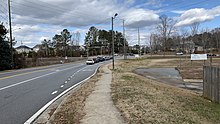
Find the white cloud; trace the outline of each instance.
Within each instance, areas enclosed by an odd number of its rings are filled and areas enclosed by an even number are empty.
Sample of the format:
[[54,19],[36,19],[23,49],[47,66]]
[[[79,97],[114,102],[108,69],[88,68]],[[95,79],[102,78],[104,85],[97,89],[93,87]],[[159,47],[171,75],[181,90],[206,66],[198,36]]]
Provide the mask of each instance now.
[[186,26],[190,25],[194,23],[199,23],[207,21],[213,20],[215,17],[220,16],[220,6],[217,6],[217,7],[210,9],[199,8],[191,9],[186,11],[179,17],[179,21],[178,22],[175,26]]
[[126,26],[132,28],[139,28],[137,27],[143,28],[141,27],[151,26],[157,23],[159,19],[159,16],[152,11],[148,10],[140,9],[131,9],[131,10],[126,13],[125,12],[125,17],[124,17],[126,21]]
[[173,10],[175,11],[170,11],[177,14],[182,14],[186,11],[180,10]]
[[[81,45],[85,34],[88,30],[89,26],[100,24],[99,26],[107,28],[108,31],[110,28],[111,17],[116,13],[120,14],[116,18],[125,19],[126,23],[126,27],[132,28],[143,27],[154,25],[157,21],[159,17],[156,11],[147,10],[134,7],[130,7],[135,3],[135,0],[124,0],[123,3],[118,2],[121,0],[55,0],[38,0],[34,1],[24,0],[17,0],[12,2],[13,22],[13,29],[21,28],[22,29],[12,31],[14,33],[13,37],[15,36],[17,41],[22,41],[29,42],[28,45],[31,46],[41,43],[42,38],[48,38],[52,39],[53,35],[60,33],[65,27],[71,32],[75,32],[78,30],[81,34]],[[21,44],[17,43],[17,45]]]
[[[48,0],[43,0],[46,2],[37,1],[19,0],[15,2],[13,9],[14,15],[14,22],[20,24],[32,24],[30,25],[43,24],[58,25],[79,27],[86,26],[98,23],[104,20],[109,19],[116,13],[120,15],[125,15],[124,19],[128,19],[129,25],[132,25],[132,23],[137,24],[138,21],[143,22],[138,25],[146,26],[150,25],[157,17],[157,16],[153,11],[140,9],[131,8],[127,8],[126,5],[118,4],[118,1],[106,0],[77,0],[79,1],[65,0],[54,1]],[[127,3],[132,4],[134,3],[134,0],[128,0]],[[143,21],[147,21],[144,24]]]

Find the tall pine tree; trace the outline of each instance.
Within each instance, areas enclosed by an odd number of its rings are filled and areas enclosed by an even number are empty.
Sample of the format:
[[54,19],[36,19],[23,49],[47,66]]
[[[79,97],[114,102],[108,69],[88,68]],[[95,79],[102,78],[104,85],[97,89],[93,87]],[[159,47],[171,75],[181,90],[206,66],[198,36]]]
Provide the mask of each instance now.
[[4,70],[12,68],[11,67],[11,55],[9,42],[5,40],[6,38],[7,31],[4,25],[1,23],[0,26],[0,70]]

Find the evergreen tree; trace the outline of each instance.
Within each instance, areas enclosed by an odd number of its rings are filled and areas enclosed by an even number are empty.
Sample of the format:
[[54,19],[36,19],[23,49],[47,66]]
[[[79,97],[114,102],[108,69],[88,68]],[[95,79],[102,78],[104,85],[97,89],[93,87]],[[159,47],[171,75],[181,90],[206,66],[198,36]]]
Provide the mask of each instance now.
[[5,40],[6,38],[7,31],[3,24],[0,24],[0,70],[10,69],[11,67],[11,56],[10,47],[8,41]]

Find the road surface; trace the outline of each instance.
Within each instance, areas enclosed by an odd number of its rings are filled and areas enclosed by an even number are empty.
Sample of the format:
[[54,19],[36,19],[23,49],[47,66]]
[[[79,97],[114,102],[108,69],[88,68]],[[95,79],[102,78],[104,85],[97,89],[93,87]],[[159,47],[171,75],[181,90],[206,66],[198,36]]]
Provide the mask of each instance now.
[[70,87],[80,82],[95,73],[96,69],[104,63],[99,63],[92,65],[87,65],[84,63],[73,63],[69,64],[62,64],[44,67],[32,68],[0,73],[0,123],[5,124],[23,124],[33,115],[46,104],[60,94]]

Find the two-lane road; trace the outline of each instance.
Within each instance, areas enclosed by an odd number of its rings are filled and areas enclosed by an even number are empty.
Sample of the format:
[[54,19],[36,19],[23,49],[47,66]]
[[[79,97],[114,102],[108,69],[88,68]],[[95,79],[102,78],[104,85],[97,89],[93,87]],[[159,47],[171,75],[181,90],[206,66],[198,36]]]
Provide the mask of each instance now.
[[5,124],[22,124],[26,122],[33,115],[45,105],[67,89],[73,86],[89,77],[94,74],[99,66],[104,63],[99,63],[92,65],[88,65],[77,63],[71,64],[63,64],[51,66],[36,68],[24,69],[15,71],[0,73],[0,123]]

